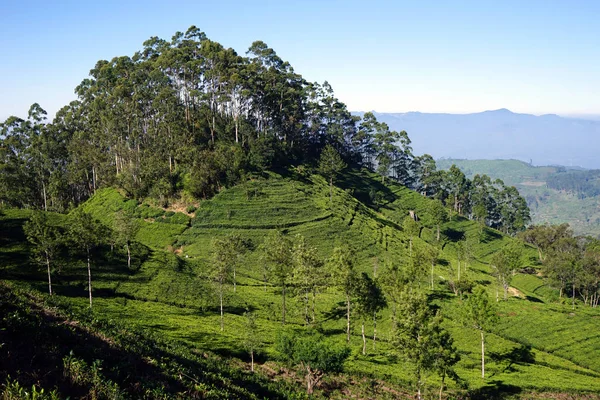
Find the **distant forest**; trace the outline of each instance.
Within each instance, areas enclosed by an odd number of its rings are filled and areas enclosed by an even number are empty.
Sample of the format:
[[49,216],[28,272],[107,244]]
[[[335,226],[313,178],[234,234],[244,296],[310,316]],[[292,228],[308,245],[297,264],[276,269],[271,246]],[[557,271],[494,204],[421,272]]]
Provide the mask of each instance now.
[[566,191],[575,194],[580,198],[593,197],[600,195],[600,170],[571,170],[567,171],[563,169],[557,174],[552,175],[547,178],[547,184],[549,188]]
[[[262,41],[254,41],[244,56],[209,39],[193,25],[185,33],[177,32],[169,42],[152,36],[135,55],[98,61],[86,79],[75,89],[78,99],[60,109],[51,123],[46,120],[46,112],[36,103],[30,108],[27,118],[11,117],[0,125],[0,202],[5,205],[66,212],[92,196],[99,187],[118,187],[134,199],[153,198],[164,207],[177,198],[189,201],[210,197],[222,188],[236,184],[261,171],[300,165],[316,167],[323,155],[339,156],[347,166],[369,168],[425,195],[436,198],[458,213],[509,233],[524,229],[530,218],[526,203],[515,188],[481,175],[471,181],[457,168],[438,172],[430,155],[414,156],[407,132],[391,131],[387,124],[378,122],[373,113],[366,113],[361,119],[351,115],[346,106],[336,98],[330,84],[309,83]],[[325,147],[335,151],[322,152]]]

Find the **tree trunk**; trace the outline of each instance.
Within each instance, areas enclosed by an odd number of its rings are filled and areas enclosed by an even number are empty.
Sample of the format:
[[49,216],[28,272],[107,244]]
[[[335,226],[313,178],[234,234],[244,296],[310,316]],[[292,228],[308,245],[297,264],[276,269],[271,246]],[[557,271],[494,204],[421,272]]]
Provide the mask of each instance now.
[[312,374],[310,368],[311,367],[307,367],[307,393],[309,396],[313,394],[314,388],[314,384],[312,378]]
[[127,242],[126,246],[128,258],[128,269],[130,269],[131,265],[131,253],[129,244]]
[[431,289],[433,292],[434,288],[434,262],[432,262],[431,267]]
[[47,211],[47,201],[46,186],[42,178],[43,195],[44,205],[44,211]]
[[364,320],[363,318],[361,330],[362,334],[363,343],[362,354],[365,355],[366,355],[366,342],[365,329],[365,325]]
[[312,295],[312,323],[314,324],[316,321],[316,315],[315,311],[316,307],[316,292],[317,291],[313,290]]
[[254,372],[254,352],[252,349],[250,353],[251,357],[251,371]]
[[309,322],[309,313],[308,309],[309,305],[309,290],[307,289],[305,293],[305,322],[308,326]]
[[437,242],[439,242],[440,238],[440,224],[437,224]]
[[376,335],[377,329],[376,316],[376,312],[374,312],[373,321],[373,349],[375,352],[376,348]]
[[88,248],[87,253],[87,259],[88,279],[88,284],[89,300],[90,308],[92,308],[92,287],[91,274],[90,255],[90,251]]
[[223,315],[224,317],[223,310],[223,291],[222,282],[220,282],[219,285],[220,306],[220,330],[222,331],[224,330]]
[[351,342],[350,341],[350,297],[349,295],[345,296],[348,298],[346,299],[347,305],[347,343]]
[[51,277],[50,260],[48,253],[46,251],[46,260],[48,276],[49,294],[52,295]]
[[282,286],[282,325],[285,325],[286,309],[286,305],[285,301],[286,297],[286,288],[284,283]]
[[482,353],[481,360],[481,365],[482,379],[486,378],[485,377],[485,350],[484,333],[482,329],[481,332],[481,349]]
[[575,307],[575,287],[573,284],[572,291],[572,308],[574,311]]

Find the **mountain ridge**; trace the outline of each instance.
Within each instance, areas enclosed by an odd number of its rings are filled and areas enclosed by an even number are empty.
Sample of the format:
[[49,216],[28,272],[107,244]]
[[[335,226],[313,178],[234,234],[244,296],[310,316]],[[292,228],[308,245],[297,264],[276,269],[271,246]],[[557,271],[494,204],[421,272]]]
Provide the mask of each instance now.
[[[392,130],[406,130],[411,138],[415,154],[428,153],[436,159],[444,158],[463,159],[515,159],[541,166],[548,165],[579,166],[585,168],[600,168],[600,160],[596,158],[595,149],[600,148],[600,121],[564,117],[554,114],[539,115],[516,113],[505,108],[465,114],[411,112],[401,113],[374,113],[377,119],[388,124]],[[353,112],[354,115],[362,116],[365,112]]]

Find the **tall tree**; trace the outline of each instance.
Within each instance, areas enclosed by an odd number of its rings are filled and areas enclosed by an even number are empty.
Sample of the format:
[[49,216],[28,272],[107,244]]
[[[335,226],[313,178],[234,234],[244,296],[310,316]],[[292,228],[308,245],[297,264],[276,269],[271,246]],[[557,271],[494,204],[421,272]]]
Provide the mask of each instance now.
[[491,264],[494,269],[494,274],[498,281],[499,285],[501,285],[504,291],[504,300],[507,300],[508,290],[515,270],[520,266],[520,262],[522,250],[518,243],[514,242],[496,252],[492,257]]
[[75,245],[85,252],[87,263],[89,304],[92,309],[92,284],[91,263],[92,251],[97,247],[103,243],[103,238],[106,232],[105,228],[99,221],[95,219],[88,213],[80,209],[76,209],[70,216],[70,229],[69,233],[70,239]]
[[48,220],[47,215],[43,212],[34,212],[28,222],[26,222],[23,228],[28,241],[34,246],[35,259],[40,262],[46,265],[47,269],[49,294],[52,295],[51,266],[51,262],[53,261],[61,242],[60,233],[57,228],[51,225]]
[[245,313],[246,319],[246,323],[244,341],[243,343],[244,347],[249,354],[251,359],[251,371],[254,372],[254,357],[256,352],[259,348],[261,343],[257,324],[256,323],[256,316],[253,312],[247,311]]
[[345,295],[347,324],[346,330],[347,340],[348,344],[350,341],[351,314],[351,301],[356,292],[357,274],[354,267],[354,254],[348,247],[344,246],[345,247],[335,247],[333,250],[332,256],[328,259],[327,264],[334,285]]
[[445,376],[449,374],[454,375],[452,368],[460,359],[451,337],[441,326],[442,319],[439,313],[435,315],[429,307],[425,296],[413,291],[405,291],[402,296],[401,309],[402,318],[398,322],[394,342],[401,354],[412,363],[418,398],[421,399],[421,392],[423,385],[423,375],[429,371],[436,371],[442,379],[442,384],[440,390],[440,396],[443,389]]
[[429,212],[436,227],[437,231],[436,239],[439,243],[440,237],[440,226],[448,220],[448,213],[441,201],[435,200],[429,203]]
[[339,154],[332,145],[326,145],[322,152],[319,160],[319,164],[318,169],[319,173],[328,178],[330,185],[330,201],[332,201],[332,197],[333,183],[335,177],[347,166],[344,162]]
[[462,305],[463,319],[464,324],[469,327],[479,331],[481,338],[481,374],[483,380],[485,377],[485,335],[498,320],[495,304],[490,300],[489,296],[484,287],[477,286]]
[[138,221],[135,220],[133,216],[124,211],[121,211],[115,215],[113,229],[116,234],[117,242],[121,244],[126,248],[127,254],[127,264],[128,268],[131,268],[131,245],[140,227]]
[[272,231],[265,240],[262,247],[266,261],[269,265],[269,275],[281,289],[282,297],[282,324],[285,325],[286,319],[286,292],[291,276],[293,269],[293,264],[292,253],[293,245],[291,240],[279,231]]
[[238,254],[236,246],[236,240],[230,237],[214,239],[212,243],[213,249],[211,278],[217,283],[220,307],[220,330],[224,331],[224,296],[226,285],[233,282],[233,276],[234,264],[237,262]]
[[363,342],[362,353],[364,356],[366,352],[365,320],[373,316],[374,333],[373,334],[373,344],[375,347],[376,337],[376,325],[377,313],[387,306],[386,300],[380,285],[374,280],[370,278],[367,274],[363,272],[358,280],[356,285],[357,305],[358,314],[361,316],[362,321],[361,330]]
[[[314,247],[308,245],[303,236],[296,236],[292,252],[293,268],[293,279],[296,287],[302,294],[304,304],[305,318],[305,323],[315,323],[316,317],[315,318],[316,298],[319,287],[323,285],[323,272],[322,270],[323,262]],[[312,296],[312,306],[309,305],[309,297]]]

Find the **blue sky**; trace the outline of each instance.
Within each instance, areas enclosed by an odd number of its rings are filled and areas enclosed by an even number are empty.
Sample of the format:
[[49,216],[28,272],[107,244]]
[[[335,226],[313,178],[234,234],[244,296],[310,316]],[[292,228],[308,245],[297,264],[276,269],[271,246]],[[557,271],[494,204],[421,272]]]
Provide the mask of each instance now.
[[19,1],[5,0],[0,3],[0,120],[12,115],[25,115],[30,104],[37,102],[52,114],[75,97],[73,91],[98,60],[134,54],[151,35],[169,40],[174,33],[195,24],[212,39],[243,54],[254,40],[263,40],[308,80],[331,83],[339,98],[353,110],[375,110],[381,112],[475,112],[489,109],[508,108],[514,111],[534,114],[555,113],[565,115],[600,114],[600,5],[598,1],[385,1],[176,1],[109,1],[96,2],[74,1]]

